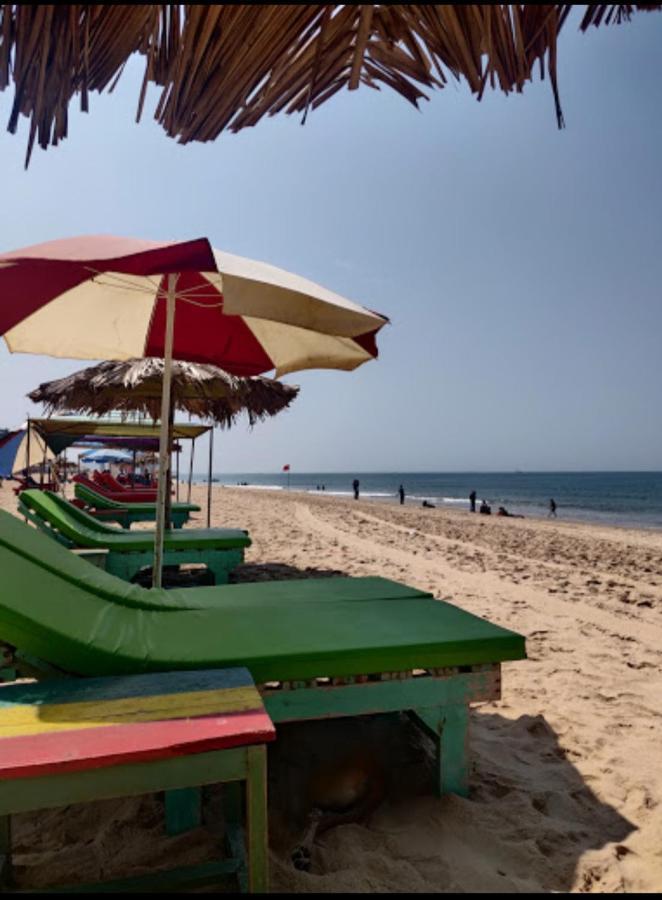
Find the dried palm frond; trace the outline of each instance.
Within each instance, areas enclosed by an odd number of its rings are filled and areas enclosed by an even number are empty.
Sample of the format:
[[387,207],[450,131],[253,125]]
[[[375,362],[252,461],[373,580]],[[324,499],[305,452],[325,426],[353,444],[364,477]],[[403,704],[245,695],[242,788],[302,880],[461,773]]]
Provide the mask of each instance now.
[[[573,5],[569,4],[347,5],[278,4],[68,5],[0,5],[0,91],[14,82],[14,99],[8,127],[14,133],[20,113],[30,118],[26,167],[36,140],[43,149],[67,136],[67,109],[72,98],[80,93],[82,110],[89,108],[89,91],[114,87],[129,57],[137,51],[146,57],[145,74],[138,101],[138,120],[142,112],[147,86],[151,83],[163,88],[154,114],[167,133],[181,142],[214,140],[226,127],[235,132],[279,111],[308,113],[345,87],[387,85],[415,105],[426,97],[421,88],[443,87],[450,78],[465,80],[480,100],[487,84],[507,92],[521,91],[539,62],[541,78],[547,67],[555,99],[558,125],[563,125],[556,75],[557,37]],[[585,5],[580,28],[628,21],[635,11],[660,10],[662,4],[610,5]]]
[[[107,361],[42,385],[27,395],[33,402],[45,404],[48,415],[54,412],[101,415],[112,411],[144,413],[155,421],[160,417],[163,368],[163,360],[158,357],[123,361]],[[243,377],[234,376],[215,366],[173,360],[171,395],[173,408],[213,422],[222,427],[230,427],[242,412],[246,413],[251,425],[288,407],[300,389],[263,376]]]

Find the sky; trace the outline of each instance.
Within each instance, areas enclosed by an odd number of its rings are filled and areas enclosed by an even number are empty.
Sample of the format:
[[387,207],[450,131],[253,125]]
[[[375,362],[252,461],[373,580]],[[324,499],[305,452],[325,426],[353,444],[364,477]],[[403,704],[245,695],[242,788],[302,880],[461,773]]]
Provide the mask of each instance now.
[[[23,167],[29,123],[23,117],[16,136],[6,132],[13,92],[0,93],[0,153],[3,170],[0,252],[68,235],[108,233],[163,241],[207,236],[214,247],[292,270],[389,317],[391,323],[378,334],[379,358],[352,372],[306,371],[284,377],[302,390],[290,409],[251,430],[246,421],[215,437],[214,469],[220,473],[277,472],[286,463],[299,472],[662,470],[662,351],[662,132],[660,71],[662,14],[637,14],[630,23],[579,33],[577,13],[567,21],[559,41],[559,84],[566,128],[558,131],[549,81],[529,83],[522,94],[487,93],[479,104],[465,86],[451,84],[421,103],[420,112],[388,89],[342,91],[300,124],[300,116],[279,115],[207,144],[177,145],[151,118],[158,94],[153,89],[140,125],[134,120],[144,63],[132,59],[113,94],[91,95],[89,115],[70,107],[69,137],[56,148],[35,149],[28,172]],[[0,341],[0,427],[13,427],[41,411],[24,396],[36,385],[91,364],[9,352]]]

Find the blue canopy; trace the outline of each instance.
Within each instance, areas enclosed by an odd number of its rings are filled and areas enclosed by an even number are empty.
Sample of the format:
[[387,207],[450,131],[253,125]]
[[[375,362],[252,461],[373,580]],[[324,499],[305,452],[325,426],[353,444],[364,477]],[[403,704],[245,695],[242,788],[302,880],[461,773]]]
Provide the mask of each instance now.
[[133,458],[131,453],[122,450],[102,449],[92,451],[81,456],[80,460],[85,463],[109,464],[114,463],[127,463],[131,462]]

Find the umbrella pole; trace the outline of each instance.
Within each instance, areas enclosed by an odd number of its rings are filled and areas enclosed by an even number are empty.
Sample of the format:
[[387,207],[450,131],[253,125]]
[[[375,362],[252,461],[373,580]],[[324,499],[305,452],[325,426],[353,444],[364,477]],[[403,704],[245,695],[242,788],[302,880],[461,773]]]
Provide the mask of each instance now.
[[169,273],[168,280],[163,382],[162,390],[159,452],[159,473],[157,503],[157,513],[152,580],[153,587],[161,588],[162,580],[163,546],[164,537],[166,492],[168,488],[167,482],[168,454],[168,429],[170,405],[173,342],[177,275]]
[[28,415],[27,422],[27,438],[26,461],[26,481],[29,476],[30,466],[30,441],[31,425],[30,418]]
[[191,499],[192,481],[193,465],[195,445],[195,437],[192,440],[190,456],[189,474],[188,485],[188,489],[187,504],[188,502],[190,505]]
[[208,484],[207,520],[207,527],[211,528],[211,510],[212,488],[212,468],[213,446],[213,426],[210,430],[209,453]]

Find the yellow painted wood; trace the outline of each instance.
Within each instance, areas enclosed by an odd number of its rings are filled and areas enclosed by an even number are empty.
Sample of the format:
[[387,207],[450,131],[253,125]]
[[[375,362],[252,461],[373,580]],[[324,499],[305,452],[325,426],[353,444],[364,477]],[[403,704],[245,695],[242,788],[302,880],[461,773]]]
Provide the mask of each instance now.
[[19,736],[116,725],[120,724],[196,717],[202,715],[232,713],[262,708],[262,701],[256,689],[250,686],[222,690],[173,694],[169,695],[125,698],[100,702],[96,701],[39,706],[24,704],[0,708],[0,739]]

